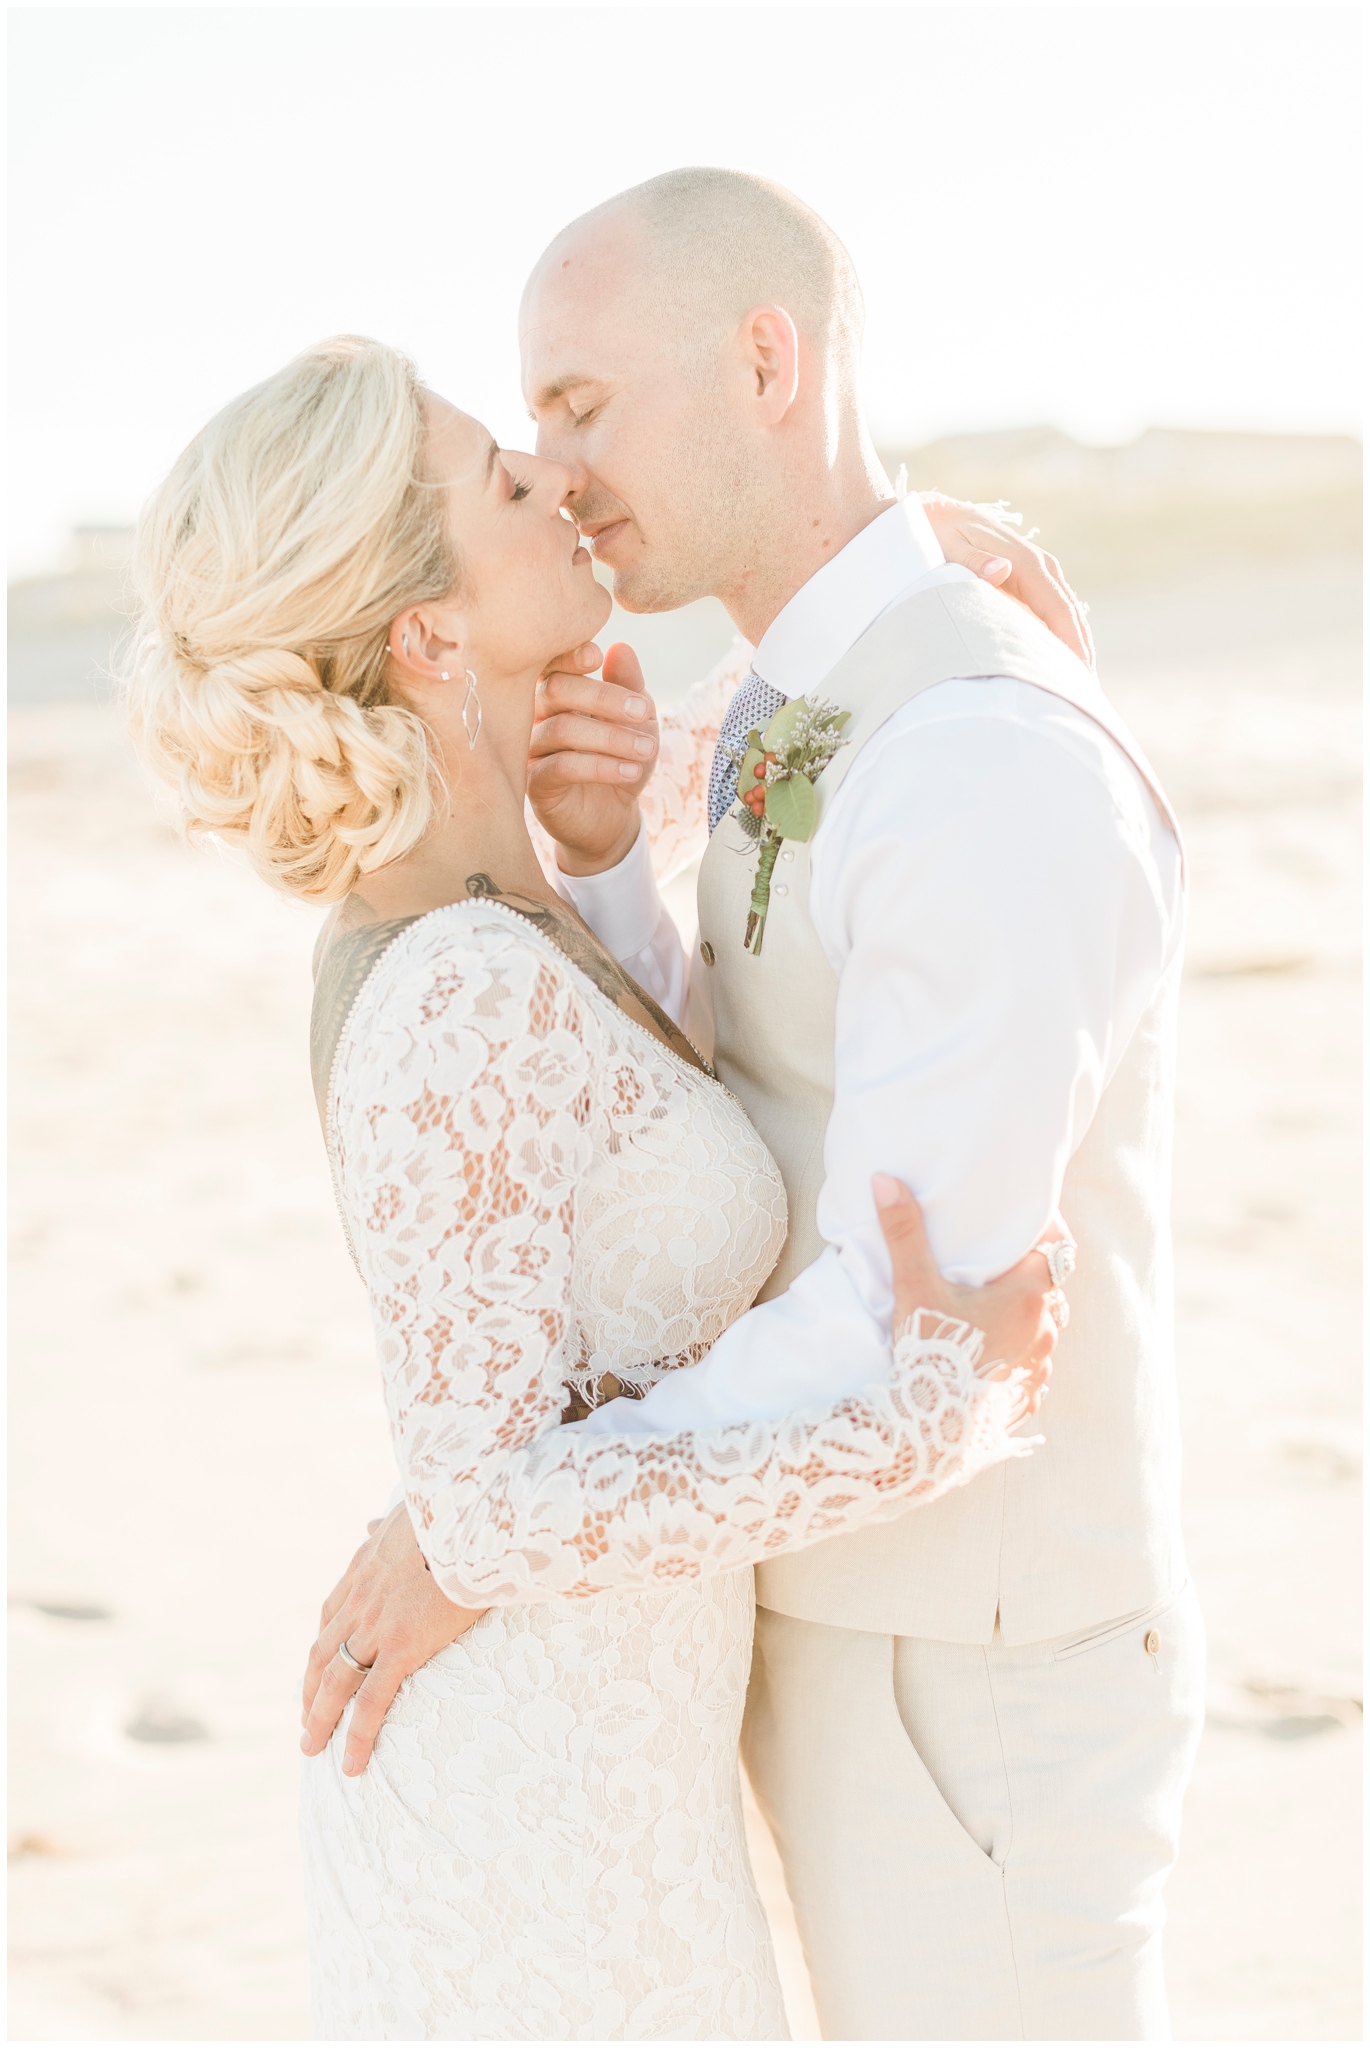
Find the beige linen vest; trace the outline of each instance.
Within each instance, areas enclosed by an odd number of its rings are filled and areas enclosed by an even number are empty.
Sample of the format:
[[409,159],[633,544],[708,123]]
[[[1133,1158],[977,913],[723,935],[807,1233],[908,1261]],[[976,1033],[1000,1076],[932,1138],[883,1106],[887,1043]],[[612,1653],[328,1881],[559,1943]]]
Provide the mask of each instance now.
[[[997,1615],[1007,1644],[1031,1643],[1149,1607],[1185,1580],[1179,1513],[1179,1440],[1173,1363],[1169,1191],[1178,957],[1154,993],[1065,1176],[1061,1208],[1079,1244],[1079,1269],[1068,1286],[1073,1316],[1056,1352],[1050,1399],[1029,1429],[1046,1440],[1031,1458],[998,1467],[928,1508],[758,1567],[759,1604],[805,1620],[969,1644],[990,1641]],[[690,1031],[747,1110],[780,1166],[789,1200],[789,1238],[759,1300],[775,1297],[823,1251],[815,1220],[833,1099],[836,981],[808,914],[811,842],[782,849],[760,959],[745,953],[742,941],[756,852],[730,814],[714,832],[699,878],[701,956],[692,975]],[[1030,614],[986,585],[955,582],[916,594],[879,618],[814,692],[853,712],[846,746],[817,783],[820,835],[826,810],[862,746],[904,702],[948,679],[1008,676],[1060,696],[1098,722],[1135,765],[1171,825],[1175,821],[1155,776],[1088,670]]]

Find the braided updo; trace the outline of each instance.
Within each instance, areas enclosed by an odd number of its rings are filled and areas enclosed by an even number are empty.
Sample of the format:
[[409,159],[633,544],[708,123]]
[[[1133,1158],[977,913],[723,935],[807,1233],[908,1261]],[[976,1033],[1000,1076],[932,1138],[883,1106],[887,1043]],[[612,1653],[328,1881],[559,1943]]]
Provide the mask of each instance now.
[[450,595],[459,579],[442,492],[424,475],[424,393],[411,362],[380,343],[347,336],[315,347],[225,408],[197,435],[142,513],[133,570],[141,617],[125,680],[134,740],[156,775],[177,793],[188,832],[241,844],[265,880],[311,902],[337,901],[367,873],[413,849],[431,822],[434,779],[425,729],[416,714],[392,701],[387,681],[388,627],[405,606]]

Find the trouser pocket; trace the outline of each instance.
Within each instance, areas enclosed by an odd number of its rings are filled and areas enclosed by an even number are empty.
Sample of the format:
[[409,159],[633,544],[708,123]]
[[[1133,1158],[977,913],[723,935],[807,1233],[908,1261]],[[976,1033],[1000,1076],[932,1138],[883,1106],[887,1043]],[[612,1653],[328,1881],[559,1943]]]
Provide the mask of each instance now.
[[1154,1649],[1149,1640],[1145,1645],[1149,1655],[1159,1656],[1164,1647],[1163,1633],[1158,1625],[1176,1606],[1188,1589],[1187,1580],[1171,1593],[1149,1607],[1097,1624],[1085,1631],[1070,1634],[1056,1641],[1052,1647],[1055,1661],[1065,1661],[1111,1642],[1135,1629],[1144,1629],[1148,1638],[1154,1635],[1157,1639]]
[[834,1628],[762,1609],[757,1615],[756,1648],[744,1738],[746,1768],[780,1851],[826,2040],[993,2040],[1022,2038],[1016,1974],[1002,1872],[965,1829],[928,1770],[900,1714],[892,1674],[894,1643],[888,1635]]

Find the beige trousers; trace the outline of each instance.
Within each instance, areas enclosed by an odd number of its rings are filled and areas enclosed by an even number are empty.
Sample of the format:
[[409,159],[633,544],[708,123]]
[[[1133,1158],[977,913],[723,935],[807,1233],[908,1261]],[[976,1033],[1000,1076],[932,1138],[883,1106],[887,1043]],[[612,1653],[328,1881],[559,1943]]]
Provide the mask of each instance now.
[[1187,1587],[1157,1608],[1051,1642],[1014,1647],[952,1644],[835,1628],[759,1609],[743,1746],[746,1769],[781,1855],[826,2040],[1169,2039],[1161,1960],[1162,1890],[1177,1853],[1181,1805],[1203,1719],[1204,1636],[1194,1592]]

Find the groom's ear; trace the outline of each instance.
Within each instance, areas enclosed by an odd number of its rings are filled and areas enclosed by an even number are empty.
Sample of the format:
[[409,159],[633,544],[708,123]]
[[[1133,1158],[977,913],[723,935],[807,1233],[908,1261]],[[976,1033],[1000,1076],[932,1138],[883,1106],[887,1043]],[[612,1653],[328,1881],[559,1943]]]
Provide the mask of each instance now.
[[759,423],[769,426],[778,425],[793,407],[799,391],[800,347],[798,331],[792,316],[780,306],[764,305],[752,309],[739,327],[739,339]]

